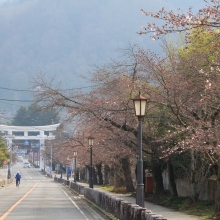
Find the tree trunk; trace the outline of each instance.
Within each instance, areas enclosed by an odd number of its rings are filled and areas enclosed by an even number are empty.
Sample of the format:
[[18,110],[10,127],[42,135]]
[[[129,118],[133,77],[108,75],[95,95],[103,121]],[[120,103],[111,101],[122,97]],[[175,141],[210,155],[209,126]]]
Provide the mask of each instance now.
[[129,160],[128,158],[124,158],[122,159],[121,160],[122,168],[124,175],[124,183],[126,187],[126,191],[129,192],[133,192],[134,190],[133,180],[132,179],[130,165]]
[[178,196],[178,194],[175,181],[174,175],[173,166],[170,160],[170,158],[167,162],[168,167],[169,179],[170,184],[172,192],[171,192],[173,196]]
[[216,187],[215,198],[215,213],[220,213],[220,168],[218,165],[217,170],[218,168],[218,174]]
[[216,215],[218,213],[220,213],[220,181],[217,181],[216,191],[215,196],[215,211]]
[[193,151],[195,150],[191,150],[191,198],[194,204],[196,202],[199,196],[198,190],[198,186],[196,176],[196,163],[198,159],[196,156],[196,152]]
[[110,183],[109,172],[110,174],[110,169],[106,164],[104,167],[104,184],[106,184],[106,185]]
[[93,174],[92,173],[93,177],[93,184],[96,185],[98,184],[97,175],[97,173],[95,168],[94,166],[92,170]]
[[155,183],[155,195],[159,195],[160,193],[164,192],[163,180],[162,173],[161,164],[160,160],[159,160],[155,158],[153,158],[152,161],[152,170]]
[[98,183],[99,185],[103,185],[103,181],[102,168],[102,164],[100,164],[96,166],[97,170],[98,179]]

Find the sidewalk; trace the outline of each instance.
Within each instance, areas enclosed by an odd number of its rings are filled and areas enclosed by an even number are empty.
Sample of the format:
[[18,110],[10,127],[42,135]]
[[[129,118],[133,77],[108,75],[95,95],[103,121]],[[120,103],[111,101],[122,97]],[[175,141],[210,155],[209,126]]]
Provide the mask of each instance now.
[[[196,217],[179,212],[175,211],[171,209],[167,208],[157,205],[147,202],[145,202],[145,208],[152,211],[153,212],[158,215],[161,215],[169,220],[199,220],[202,218]],[[94,189],[97,190],[101,190],[99,191],[105,192],[116,197],[127,201],[133,204],[136,204],[136,198],[132,197],[131,194],[127,193],[128,194],[118,194],[106,191],[103,189],[101,189],[99,185],[94,185]],[[77,184],[87,187],[89,187],[89,184],[87,183],[77,182]],[[53,178],[55,174],[58,178],[61,175],[53,173]],[[65,178],[66,180],[66,176],[65,174],[62,176],[64,180]],[[74,179],[73,178],[69,178],[70,181],[74,181]]]
[[[179,212],[157,205],[147,202],[145,202],[145,209],[146,207],[149,211],[150,210],[158,215],[161,215],[169,220],[198,220],[202,218],[196,217]],[[131,194],[118,194],[110,192],[108,192],[100,188],[100,186],[96,185],[94,185],[94,189],[102,191],[119,198],[127,201],[133,204],[136,204],[136,198],[132,197]],[[85,183],[78,182],[76,183],[84,186],[89,187],[89,184]]]
[[[13,183],[14,178],[13,180],[13,178],[9,179],[8,178],[8,170],[3,168],[0,168],[0,187],[4,187],[8,185],[9,184]],[[11,170],[12,174],[10,175],[13,175],[13,170]]]
[[2,168],[0,168],[0,181],[3,179],[7,179],[7,177],[8,171],[6,169]]

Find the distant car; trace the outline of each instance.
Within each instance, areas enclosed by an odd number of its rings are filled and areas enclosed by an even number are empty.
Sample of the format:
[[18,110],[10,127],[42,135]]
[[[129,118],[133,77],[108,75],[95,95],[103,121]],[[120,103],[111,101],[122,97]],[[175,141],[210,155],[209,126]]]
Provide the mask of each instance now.
[[31,167],[29,162],[24,162],[24,168],[30,168]]
[[18,156],[17,159],[18,162],[23,162],[23,157],[22,156]]

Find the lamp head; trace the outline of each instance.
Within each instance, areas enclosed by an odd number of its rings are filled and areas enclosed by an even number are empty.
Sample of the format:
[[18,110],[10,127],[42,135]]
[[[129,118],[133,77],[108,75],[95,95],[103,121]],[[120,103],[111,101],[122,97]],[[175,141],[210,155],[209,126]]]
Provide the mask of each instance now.
[[135,111],[135,115],[139,117],[144,117],[146,112],[146,105],[148,100],[149,99],[145,97],[140,95],[140,91],[139,94],[139,95],[132,99],[134,104]]
[[88,142],[89,146],[92,146],[94,141],[94,138],[90,136],[89,138],[88,136]]

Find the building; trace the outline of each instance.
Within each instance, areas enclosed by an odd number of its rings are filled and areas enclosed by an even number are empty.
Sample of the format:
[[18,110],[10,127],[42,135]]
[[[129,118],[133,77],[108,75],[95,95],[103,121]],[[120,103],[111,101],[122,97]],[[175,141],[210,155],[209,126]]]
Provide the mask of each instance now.
[[28,155],[32,154],[38,162],[39,164],[39,170],[41,170],[45,168],[45,156],[44,152],[46,147],[50,147],[52,148],[53,147],[45,144],[49,142],[46,140],[51,140],[55,139],[55,134],[54,136],[52,132],[56,131],[60,124],[52,124],[54,125],[36,126],[14,126],[0,125],[0,131],[2,136],[6,141],[8,149],[10,153],[13,149],[17,151],[18,154],[24,154]]

